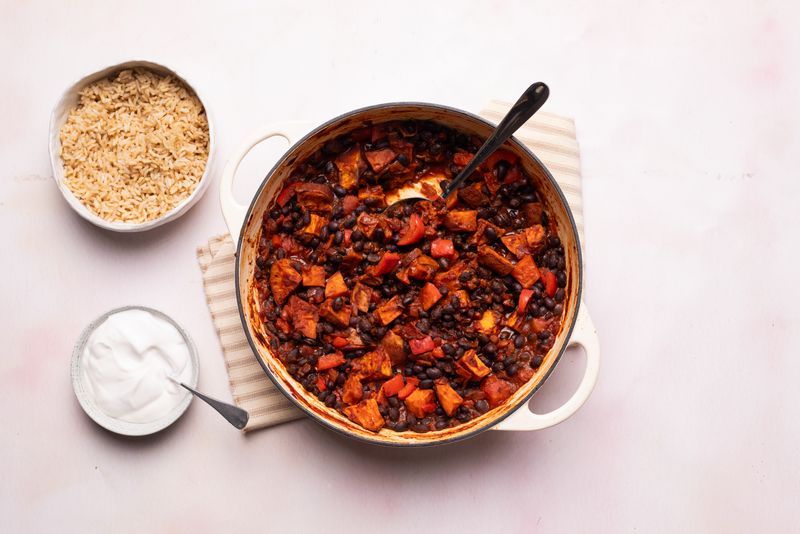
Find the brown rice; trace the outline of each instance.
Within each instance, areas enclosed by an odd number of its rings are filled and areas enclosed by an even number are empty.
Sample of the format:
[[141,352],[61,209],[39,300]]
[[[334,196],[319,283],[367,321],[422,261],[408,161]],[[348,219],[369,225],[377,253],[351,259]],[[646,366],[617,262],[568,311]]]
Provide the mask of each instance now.
[[174,77],[139,68],[120,72],[88,85],[80,93],[78,103],[60,129],[61,157],[64,163],[64,183],[85,206],[105,220],[132,223],[141,223],[162,217],[192,193],[202,178],[209,155],[209,128],[204,108],[194,93]]

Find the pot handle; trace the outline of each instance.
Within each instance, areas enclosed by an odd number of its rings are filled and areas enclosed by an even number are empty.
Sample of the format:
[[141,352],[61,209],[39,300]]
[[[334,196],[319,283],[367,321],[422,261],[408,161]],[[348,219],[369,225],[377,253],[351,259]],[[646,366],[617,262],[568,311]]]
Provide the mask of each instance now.
[[493,428],[497,430],[506,430],[521,431],[538,430],[550,427],[562,422],[572,416],[585,402],[591,393],[597,381],[599,370],[599,342],[596,330],[585,304],[581,301],[576,323],[567,346],[579,345],[584,348],[586,356],[586,366],[584,375],[573,396],[560,407],[546,414],[537,414],[531,411],[526,403]]
[[306,122],[283,122],[266,126],[253,133],[234,153],[227,162],[220,181],[220,199],[223,216],[232,239],[236,243],[239,238],[241,230],[245,222],[248,207],[237,202],[233,194],[233,182],[239,166],[246,155],[258,144],[272,137],[279,136],[287,140],[290,147],[305,135],[310,129],[310,124]]

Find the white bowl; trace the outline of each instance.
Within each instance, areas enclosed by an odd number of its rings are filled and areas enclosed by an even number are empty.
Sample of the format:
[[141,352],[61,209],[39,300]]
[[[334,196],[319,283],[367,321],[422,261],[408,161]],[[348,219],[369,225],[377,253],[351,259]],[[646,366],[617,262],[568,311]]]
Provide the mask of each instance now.
[[82,363],[85,346],[91,334],[111,315],[131,309],[137,309],[146,311],[172,324],[179,332],[184,339],[189,350],[191,370],[191,375],[186,384],[195,389],[198,383],[199,367],[199,361],[196,348],[192,340],[184,329],[170,317],[160,311],[142,306],[127,306],[110,310],[93,321],[84,329],[75,345],[71,362],[71,378],[74,391],[81,406],[88,416],[101,426],[115,433],[128,436],[142,436],[155,433],[171,425],[185,412],[194,397],[189,391],[185,391],[185,397],[170,412],[155,421],[144,423],[135,423],[124,421],[108,415],[97,406],[92,397],[87,391],[83,382]]
[[[147,230],[160,226],[181,216],[200,199],[210,182],[209,171],[212,167],[215,145],[214,128],[208,107],[199,92],[186,79],[167,67],[149,61],[133,60],[111,66],[83,77],[66,90],[56,105],[51,115],[49,133],[49,152],[54,178],[62,194],[69,204],[80,216],[99,227],[118,232],[135,232]],[[202,177],[192,193],[169,212],[159,218],[140,223],[111,222],[100,217],[87,208],[70,190],[64,182],[64,166],[61,156],[60,129],[66,120],[70,111],[77,105],[80,90],[90,84],[121,70],[137,67],[146,68],[160,74],[173,76],[193,91],[203,105],[208,123],[209,135],[209,154]]]

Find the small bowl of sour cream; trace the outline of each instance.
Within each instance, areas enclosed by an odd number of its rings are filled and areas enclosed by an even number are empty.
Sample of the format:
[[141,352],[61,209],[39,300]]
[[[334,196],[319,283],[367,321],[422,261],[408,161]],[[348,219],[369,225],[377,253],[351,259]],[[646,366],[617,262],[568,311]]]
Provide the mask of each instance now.
[[175,380],[196,388],[198,379],[199,365],[196,349],[191,339],[180,325],[160,311],[140,306],[129,306],[109,311],[92,322],[82,333],[74,349],[71,366],[73,388],[82,408],[97,424],[116,433],[131,436],[142,436],[157,432],[169,426],[185,412],[192,399],[192,394],[177,384]]

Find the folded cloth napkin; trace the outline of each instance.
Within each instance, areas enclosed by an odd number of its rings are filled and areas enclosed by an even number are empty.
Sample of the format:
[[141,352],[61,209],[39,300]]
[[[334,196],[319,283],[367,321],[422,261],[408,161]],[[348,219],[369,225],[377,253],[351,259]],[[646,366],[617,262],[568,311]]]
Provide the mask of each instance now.
[[[235,245],[228,234],[209,238],[208,243],[199,247],[197,253],[209,309],[221,343],[234,402],[250,413],[250,419],[244,430],[248,431],[271,426],[302,417],[303,413],[284,396],[265,375],[246,339],[238,311],[234,287]],[[515,137],[525,144],[537,155],[556,178],[572,210],[582,244],[583,240],[583,221],[579,149],[575,134],[575,127],[572,119],[540,111],[515,133]],[[499,122],[512,104],[493,100],[479,115],[493,122]]]

